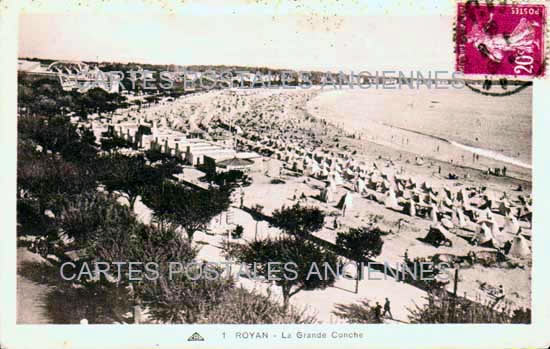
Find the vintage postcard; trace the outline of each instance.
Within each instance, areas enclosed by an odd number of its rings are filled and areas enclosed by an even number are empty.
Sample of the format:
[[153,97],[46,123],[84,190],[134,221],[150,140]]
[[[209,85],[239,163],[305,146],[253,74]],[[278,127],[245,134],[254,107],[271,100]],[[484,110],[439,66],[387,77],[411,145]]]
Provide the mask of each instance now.
[[2,69],[0,95],[2,174],[2,243],[0,348],[170,348],[271,346],[545,348],[549,346],[550,307],[547,277],[550,213],[547,154],[550,105],[549,99],[547,1],[253,1],[243,0],[131,1],[39,1],[0,1]]

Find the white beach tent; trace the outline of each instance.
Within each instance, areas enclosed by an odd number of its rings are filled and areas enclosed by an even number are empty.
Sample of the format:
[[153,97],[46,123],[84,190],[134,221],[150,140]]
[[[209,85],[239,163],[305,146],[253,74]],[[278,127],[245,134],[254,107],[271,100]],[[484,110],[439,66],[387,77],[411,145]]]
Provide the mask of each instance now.
[[314,161],[308,165],[307,166],[305,170],[305,175],[308,176],[315,176],[319,174],[321,170],[315,161]]
[[505,218],[505,224],[503,230],[503,232],[507,232],[512,234],[515,235],[519,232],[520,227],[516,217],[510,214],[508,214]]
[[334,179],[335,184],[338,185],[343,185],[344,183],[342,176],[337,172],[333,172],[332,175]]
[[361,178],[357,178],[354,185],[354,190],[359,193],[363,193],[366,189],[366,187],[365,183]]
[[350,210],[352,208],[353,202],[353,198],[352,193],[348,191],[342,196],[338,204],[338,207],[341,208],[346,208],[346,210]]
[[438,215],[438,210],[436,205],[432,203],[431,208],[430,216],[433,223],[437,223],[438,222],[438,218],[437,213]]
[[331,191],[335,191],[337,189],[335,181],[331,178],[330,178],[328,182],[328,187]]
[[411,199],[409,199],[408,202],[409,202],[410,212],[410,216],[415,217],[416,215],[416,209],[415,202]]
[[320,195],[323,202],[328,203],[333,201],[333,192],[328,185],[327,187],[322,190]]
[[496,240],[494,238],[492,234],[490,229],[485,222],[478,226],[478,231],[475,238],[481,246],[482,245],[492,244],[493,246],[497,246],[498,244]]
[[398,204],[395,193],[394,191],[390,189],[387,193],[384,202],[385,207],[391,209],[395,210],[399,210],[401,209],[399,205]]
[[512,243],[512,245],[509,252],[509,255],[513,257],[520,258],[525,257],[530,255],[530,251],[526,240],[523,236],[519,235],[517,235],[514,239]]

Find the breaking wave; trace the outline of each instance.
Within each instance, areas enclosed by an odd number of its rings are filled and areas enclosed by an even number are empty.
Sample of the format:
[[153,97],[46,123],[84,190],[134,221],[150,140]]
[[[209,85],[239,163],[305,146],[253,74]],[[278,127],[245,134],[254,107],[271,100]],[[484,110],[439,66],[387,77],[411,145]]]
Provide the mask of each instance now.
[[532,165],[528,164],[516,159],[502,154],[495,151],[480,148],[469,146],[453,141],[447,140],[452,145],[467,151],[489,158],[503,162],[512,164],[521,167],[532,170]]

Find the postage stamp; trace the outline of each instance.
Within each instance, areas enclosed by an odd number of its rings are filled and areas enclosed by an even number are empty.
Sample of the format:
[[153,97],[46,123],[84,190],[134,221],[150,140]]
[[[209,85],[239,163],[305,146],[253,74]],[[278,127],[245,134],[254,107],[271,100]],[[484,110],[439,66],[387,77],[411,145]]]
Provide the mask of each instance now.
[[469,1],[458,3],[456,29],[456,69],[466,74],[483,74],[509,76],[534,77],[545,76],[545,41],[546,15],[545,6],[541,4],[483,4]]
[[[550,0],[385,1],[321,0],[195,0],[73,1],[0,0],[0,233],[0,349],[163,348],[331,347],[360,348],[549,348],[550,291],[550,233],[550,185],[546,130],[550,129],[550,79],[543,79],[550,46],[546,7]],[[2,11],[8,5],[11,24]]]

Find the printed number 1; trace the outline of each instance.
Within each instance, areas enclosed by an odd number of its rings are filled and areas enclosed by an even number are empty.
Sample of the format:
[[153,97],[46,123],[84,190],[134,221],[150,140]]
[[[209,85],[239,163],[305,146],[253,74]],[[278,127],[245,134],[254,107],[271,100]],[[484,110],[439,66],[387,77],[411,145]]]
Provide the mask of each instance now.
[[226,336],[225,332],[222,332],[223,339],[227,338],[226,337]]

